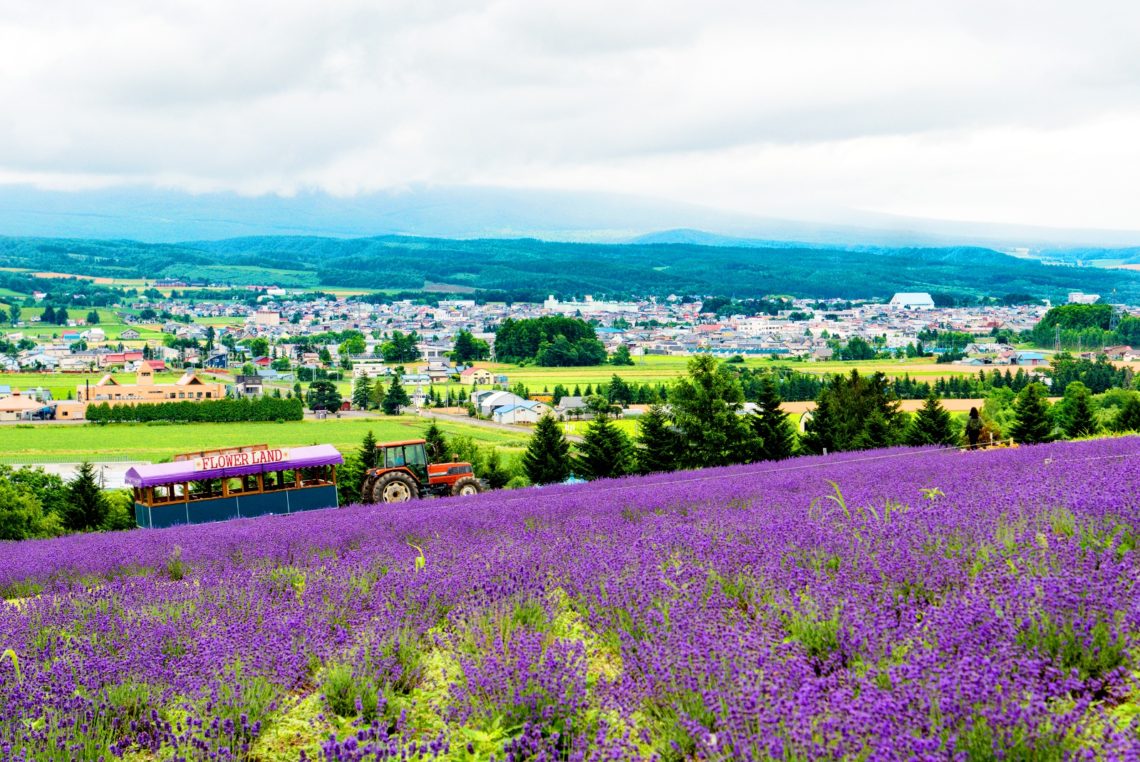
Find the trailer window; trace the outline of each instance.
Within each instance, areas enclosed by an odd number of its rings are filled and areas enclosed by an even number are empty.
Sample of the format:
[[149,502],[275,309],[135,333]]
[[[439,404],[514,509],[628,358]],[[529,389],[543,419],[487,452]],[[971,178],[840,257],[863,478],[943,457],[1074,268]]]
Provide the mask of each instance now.
[[218,498],[222,496],[222,479],[209,479],[190,482],[189,500],[202,500]]

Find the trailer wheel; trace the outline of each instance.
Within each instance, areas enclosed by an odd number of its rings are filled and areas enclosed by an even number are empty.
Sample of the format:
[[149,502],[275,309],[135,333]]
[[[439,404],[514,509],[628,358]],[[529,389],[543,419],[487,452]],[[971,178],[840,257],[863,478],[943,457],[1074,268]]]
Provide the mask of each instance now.
[[393,503],[404,502],[419,498],[418,485],[409,475],[401,471],[392,471],[378,477],[373,488],[373,501],[379,503]]
[[484,491],[484,487],[478,479],[468,476],[458,480],[452,485],[451,492],[452,496],[466,496],[478,494]]

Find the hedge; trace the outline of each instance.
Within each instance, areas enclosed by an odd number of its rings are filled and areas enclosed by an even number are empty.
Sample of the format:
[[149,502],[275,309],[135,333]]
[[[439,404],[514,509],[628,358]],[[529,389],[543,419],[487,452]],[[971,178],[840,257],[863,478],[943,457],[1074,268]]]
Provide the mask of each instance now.
[[90,405],[86,411],[87,420],[94,422],[139,422],[162,421],[208,422],[260,422],[281,420],[290,421],[301,421],[304,415],[303,402],[298,398],[261,397],[202,401],[176,401],[172,402],[110,405],[106,403]]

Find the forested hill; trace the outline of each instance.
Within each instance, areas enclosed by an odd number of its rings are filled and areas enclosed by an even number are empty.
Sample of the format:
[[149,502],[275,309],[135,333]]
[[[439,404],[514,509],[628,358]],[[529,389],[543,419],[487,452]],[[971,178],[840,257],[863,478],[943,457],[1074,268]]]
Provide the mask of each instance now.
[[173,244],[150,244],[128,241],[22,238],[0,238],[0,266],[99,276],[142,278],[175,277],[237,285],[271,283],[287,286],[340,286],[414,291],[429,283],[543,296],[549,292],[563,297],[585,294],[618,296],[684,294],[739,296],[778,294],[825,298],[888,297],[897,291],[927,291],[956,297],[1019,294],[1056,299],[1073,290],[1115,295],[1118,299],[1140,303],[1140,273],[1050,266],[980,248],[847,248],[774,244],[763,248],[722,247],[685,243],[605,244],[560,243],[523,239],[457,240],[392,236],[358,239],[307,237],[259,237]]

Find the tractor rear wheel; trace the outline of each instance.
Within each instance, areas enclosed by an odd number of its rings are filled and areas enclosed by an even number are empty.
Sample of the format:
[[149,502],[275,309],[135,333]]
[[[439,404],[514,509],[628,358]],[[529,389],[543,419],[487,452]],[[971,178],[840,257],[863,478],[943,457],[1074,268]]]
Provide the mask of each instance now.
[[469,476],[458,479],[452,486],[451,491],[452,496],[465,496],[478,494],[484,491],[484,487],[480,481],[474,477]]
[[374,477],[370,475],[365,477],[364,481],[361,487],[360,494],[360,502],[365,503],[371,503],[376,501],[373,493],[374,485]]
[[401,471],[393,471],[382,475],[377,478],[373,487],[373,502],[380,503],[397,503],[417,499],[419,495],[419,487],[413,478]]

